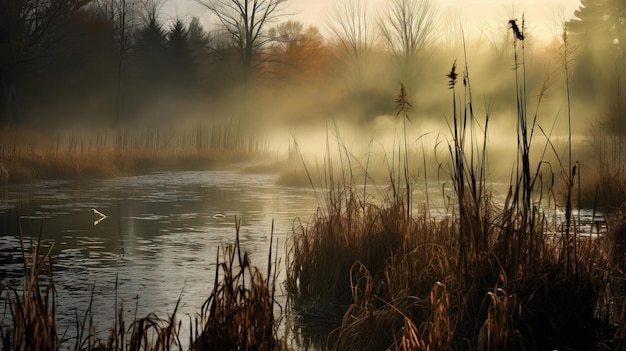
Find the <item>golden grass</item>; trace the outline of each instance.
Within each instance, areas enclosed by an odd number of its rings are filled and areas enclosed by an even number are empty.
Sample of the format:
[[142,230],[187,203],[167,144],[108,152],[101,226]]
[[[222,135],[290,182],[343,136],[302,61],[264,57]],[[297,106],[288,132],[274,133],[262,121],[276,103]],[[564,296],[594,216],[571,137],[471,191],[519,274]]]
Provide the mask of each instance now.
[[108,131],[86,134],[75,132],[50,134],[23,129],[4,128],[0,130],[0,184],[28,182],[43,179],[66,179],[107,178],[137,173],[149,170],[210,169],[248,160],[262,158],[267,155],[267,144],[262,136],[252,133],[245,133],[231,125],[223,126],[218,125],[213,127],[199,127],[190,129],[166,130],[159,129],[134,131],[128,130]]
[[7,173],[7,183],[21,183],[44,179],[70,179],[93,178],[109,178],[127,174],[134,169],[132,156],[117,152],[91,152],[84,154],[78,154],[66,152],[59,154],[53,154],[40,150],[26,156],[6,156],[1,161]]

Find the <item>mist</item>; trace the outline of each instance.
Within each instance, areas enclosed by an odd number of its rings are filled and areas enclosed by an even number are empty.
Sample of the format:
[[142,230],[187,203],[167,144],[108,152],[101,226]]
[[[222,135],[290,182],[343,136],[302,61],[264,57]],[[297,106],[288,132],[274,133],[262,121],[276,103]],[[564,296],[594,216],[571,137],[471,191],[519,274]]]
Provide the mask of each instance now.
[[[618,12],[609,10],[599,21],[583,6],[561,23],[562,34],[538,33],[528,29],[542,26],[520,12],[483,29],[465,32],[463,21],[429,1],[392,0],[385,11],[372,11],[364,1],[337,2],[324,24],[305,25],[289,17],[289,3],[270,2],[266,21],[256,27],[252,41],[238,37],[225,19],[247,15],[230,12],[217,1],[205,1],[203,8],[213,20],[162,18],[162,1],[74,0],[62,11],[53,12],[54,0],[39,10],[50,12],[49,27],[38,29],[16,16],[27,11],[27,6],[2,12],[9,18],[2,30],[6,35],[1,56],[2,100],[2,124],[37,130],[43,134],[71,130],[89,133],[110,130],[176,130],[183,134],[206,126],[235,125],[237,129],[264,136],[273,158],[288,154],[296,144],[300,153],[311,160],[323,157],[329,135],[362,157],[374,152],[388,160],[397,151],[404,127],[413,153],[430,154],[434,163],[445,164],[454,97],[463,104],[456,111],[465,111],[470,104],[477,132],[487,124],[492,172],[499,177],[509,177],[516,149],[517,94],[523,93],[526,113],[532,118],[537,159],[563,160],[568,138],[574,141],[578,163],[592,166],[605,140],[620,140],[625,130],[621,122],[623,95],[620,83],[624,75],[622,41],[625,32]],[[402,83],[411,107],[405,128],[397,112],[396,100]],[[446,76],[455,64],[459,73],[459,86],[453,92]],[[515,42],[510,20],[524,30],[524,40]],[[401,13],[412,13],[414,20],[402,21]]]

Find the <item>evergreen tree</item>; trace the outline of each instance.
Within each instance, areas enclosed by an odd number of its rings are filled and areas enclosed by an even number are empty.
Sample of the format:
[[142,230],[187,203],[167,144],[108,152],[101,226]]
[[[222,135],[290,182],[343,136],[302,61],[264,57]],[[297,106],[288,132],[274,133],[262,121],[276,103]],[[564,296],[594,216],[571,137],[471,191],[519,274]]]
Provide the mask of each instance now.
[[581,6],[574,12],[575,18],[566,24],[568,36],[571,42],[567,44],[578,52],[574,63],[573,86],[577,101],[583,101],[588,105],[594,107],[600,114],[601,119],[608,123],[612,131],[622,131],[622,107],[624,98],[620,86],[625,84],[626,63],[624,57],[626,46],[626,0],[581,0]]
[[581,6],[574,13],[575,17],[566,25],[569,31],[586,49],[600,51],[599,53],[603,55],[612,55],[615,57],[622,57],[626,46],[626,0],[581,0]]
[[179,19],[173,25],[167,35],[167,54],[168,64],[167,72],[174,89],[181,91],[188,91],[190,87],[189,85],[193,74],[192,59],[190,50],[189,37],[188,31],[185,27],[184,23]]
[[23,85],[24,78],[28,76],[34,64],[38,64],[39,60],[48,56],[50,48],[54,48],[59,38],[59,31],[64,28],[68,20],[72,15],[85,8],[92,0],[50,0],[46,1],[28,0],[1,0],[0,5],[0,124],[19,122],[19,101],[26,97],[21,94],[28,94],[29,87]]
[[193,17],[189,24],[187,33],[188,37],[189,46],[192,56],[196,57],[200,59],[204,56],[206,56],[210,41],[209,35],[205,31],[200,22],[198,17]]
[[145,27],[139,31],[137,41],[135,48],[135,59],[138,70],[143,73],[141,77],[147,83],[152,84],[159,80],[159,76],[163,71],[165,67],[165,58],[167,40],[160,23],[158,23],[155,15],[150,17]]
[[146,12],[144,16],[144,25],[137,31],[129,69],[130,83],[129,81],[130,113],[129,118],[149,119],[162,118],[166,112],[162,107],[158,106],[162,101],[168,89],[167,76],[167,39],[166,34],[158,20],[158,6],[153,2],[151,6],[146,6]]
[[212,89],[210,89],[211,83],[214,79],[214,72],[219,65],[217,60],[213,60],[212,53],[212,44],[213,40],[211,35],[205,31],[198,17],[193,17],[189,23],[187,32],[189,52],[191,63],[193,73],[190,82],[194,88],[194,92],[198,98],[203,98],[211,94]]

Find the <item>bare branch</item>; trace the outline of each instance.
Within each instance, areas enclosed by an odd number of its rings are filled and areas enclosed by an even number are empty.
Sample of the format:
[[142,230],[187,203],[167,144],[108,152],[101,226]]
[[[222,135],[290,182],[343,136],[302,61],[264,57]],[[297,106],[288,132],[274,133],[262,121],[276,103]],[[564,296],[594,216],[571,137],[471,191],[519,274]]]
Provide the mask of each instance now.
[[279,7],[285,0],[196,0],[217,18],[223,29],[229,36],[233,46],[237,48],[243,75],[244,82],[250,79],[254,69],[258,68],[261,63],[260,50],[269,40],[265,34],[265,28],[268,22],[272,21],[277,14]]
[[435,21],[436,15],[432,0],[389,0],[389,4],[379,18],[379,26],[382,38],[388,50],[397,60],[404,78],[411,80],[414,73],[412,67],[416,65],[419,55],[429,50],[434,43],[437,26]]

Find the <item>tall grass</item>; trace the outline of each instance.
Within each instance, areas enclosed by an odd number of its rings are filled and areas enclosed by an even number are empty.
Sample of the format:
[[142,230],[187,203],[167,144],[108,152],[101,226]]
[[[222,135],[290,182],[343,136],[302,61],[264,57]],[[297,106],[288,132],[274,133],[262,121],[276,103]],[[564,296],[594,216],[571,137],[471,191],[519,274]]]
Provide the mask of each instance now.
[[266,275],[252,265],[248,253],[242,253],[239,243],[239,234],[240,222],[237,221],[237,237],[234,246],[230,246],[225,249],[222,260],[217,262],[219,269],[216,270],[214,288],[211,294],[203,306],[198,325],[203,326],[196,329],[197,335],[192,336],[192,350],[286,350],[286,344],[278,335],[279,317],[275,316],[275,309],[277,305],[275,297],[277,274],[276,269],[276,259],[272,257],[272,240],[270,240],[270,251],[268,255],[268,266]]
[[[31,240],[29,245],[23,236],[19,236],[22,251],[24,275],[24,281],[21,291],[10,287],[5,291],[13,303],[9,304],[10,318],[13,326],[9,329],[1,328],[4,349],[8,349],[43,350],[57,350],[61,339],[57,332],[56,322],[54,317],[56,310],[56,299],[55,290],[50,263],[51,246],[46,250],[40,246],[40,240]],[[39,281],[42,276],[50,277],[48,281]]]
[[[524,26],[512,19],[509,23],[512,32],[516,81],[517,163],[505,201],[496,203],[490,193],[487,177],[487,133],[490,117],[488,111],[481,123],[474,113],[467,62],[463,74],[463,90],[457,90],[458,71],[455,62],[447,75],[452,98],[449,151],[455,205],[445,217],[436,219],[428,215],[428,209],[411,214],[408,193],[400,191],[392,176],[389,194],[381,203],[373,203],[354,185],[340,182],[324,211],[319,211],[308,226],[297,226],[290,246],[287,285],[302,314],[318,314],[333,303],[337,309],[343,308],[343,319],[327,340],[327,348],[335,350],[448,350],[603,349],[608,345],[620,344],[623,338],[611,324],[617,309],[611,283],[623,274],[616,271],[602,239],[580,240],[575,226],[571,226],[571,193],[565,206],[570,211],[563,231],[546,217],[543,200],[552,194],[542,192],[539,170],[544,160],[533,166],[531,152],[537,117],[527,113],[524,49]],[[567,186],[571,188],[574,177],[568,162],[565,170]]]
[[0,131],[0,184],[26,182],[39,179],[68,179],[98,177],[111,177],[143,171],[147,169],[180,169],[213,168],[239,162],[268,156],[269,149],[267,140],[261,132],[248,130],[232,121],[226,124],[200,125],[194,127],[127,129],[111,131],[83,132],[75,131],[48,133],[26,130],[20,130],[6,127]]
[[[37,239],[27,239],[20,233],[21,244],[24,261],[24,281],[22,290],[2,286],[1,298],[8,308],[0,321],[0,332],[3,350],[66,350],[131,351],[148,350],[155,351],[184,350],[287,350],[286,339],[279,336],[280,316],[275,315],[280,307],[275,298],[277,279],[277,258],[272,256],[272,248],[268,257],[267,272],[262,272],[252,265],[249,254],[241,250],[239,238],[240,221],[236,221],[236,241],[224,249],[221,256],[218,249],[217,267],[213,290],[195,318],[189,317],[188,323],[177,315],[180,298],[171,314],[164,318],[152,313],[127,323],[122,305],[117,306],[115,325],[106,341],[100,340],[94,322],[90,303],[82,317],[76,316],[76,330],[59,330],[56,323],[57,299],[52,272],[51,247],[44,249]],[[273,246],[273,229],[269,248]],[[69,336],[75,340],[72,346],[69,342]],[[188,339],[182,336],[186,331]]]

